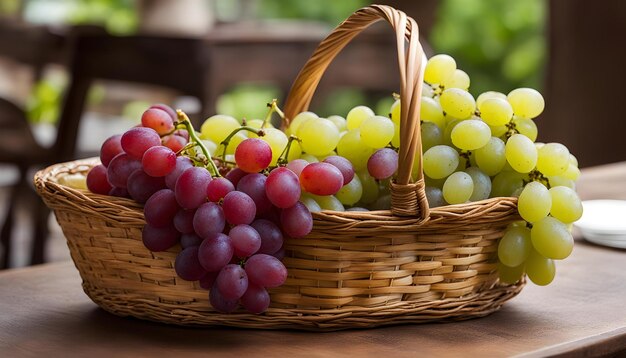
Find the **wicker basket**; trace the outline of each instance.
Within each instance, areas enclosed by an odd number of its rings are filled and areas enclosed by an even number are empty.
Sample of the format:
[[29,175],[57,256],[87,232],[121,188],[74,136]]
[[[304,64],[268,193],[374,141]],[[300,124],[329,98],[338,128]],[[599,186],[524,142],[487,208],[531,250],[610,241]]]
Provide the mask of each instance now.
[[36,174],[35,183],[38,191],[49,207],[53,209],[67,239],[72,258],[82,277],[84,290],[93,301],[112,314],[182,325],[221,325],[254,328],[293,328],[311,330],[332,330],[415,322],[468,319],[489,314],[520,292],[524,284],[504,285],[497,283],[497,243],[509,223],[517,219],[516,198],[495,198],[477,202],[429,209],[425,194],[421,167],[419,180],[410,183],[414,154],[421,150],[419,113],[422,79],[422,55],[416,22],[401,12],[386,6],[374,6],[358,10],[324,40],[296,79],[285,107],[287,118],[306,109],[323,73],[336,54],[357,34],[372,23],[382,19],[390,23],[396,32],[401,83],[402,106],[400,164],[397,179],[391,186],[393,208],[389,211],[359,212],[340,212],[326,211],[313,214],[314,224],[312,232],[304,239],[287,239],[285,264],[289,271],[287,283],[271,291],[272,306],[262,315],[254,315],[241,310],[231,314],[218,313],[210,307],[207,291],[200,288],[197,283],[182,280],[174,273],[173,264],[179,246],[166,252],[152,253],[143,246],[141,232],[144,222],[142,207],[131,200],[94,194],[60,185],[57,180],[68,173],[85,172],[98,161],[86,160],[54,165]]

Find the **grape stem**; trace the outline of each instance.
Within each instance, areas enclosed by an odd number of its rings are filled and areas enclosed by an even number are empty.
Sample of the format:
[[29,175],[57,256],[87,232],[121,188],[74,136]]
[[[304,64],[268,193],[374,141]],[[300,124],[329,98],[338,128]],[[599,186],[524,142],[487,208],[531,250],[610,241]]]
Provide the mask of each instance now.
[[210,171],[213,177],[221,177],[221,175],[206,147],[198,137],[188,116],[181,110],[177,109],[176,111],[179,122],[178,124],[183,125],[188,132],[190,140],[195,144],[192,146],[199,146],[206,159],[205,168]]
[[222,162],[226,162],[226,160],[225,160],[227,148],[233,136],[237,134],[239,132],[243,130],[245,130],[255,134],[260,137],[265,135],[265,131],[262,129],[258,129],[248,126],[244,125],[234,130],[219,144],[223,146],[221,157]]
[[[548,188],[546,189],[550,189],[551,187],[549,180],[545,175],[538,170],[534,169],[528,174],[529,176],[530,181],[537,181],[543,184]],[[526,184],[528,183],[523,183]]]
[[267,107],[269,107],[268,113],[267,114],[262,124],[261,128],[265,128],[268,123],[271,119],[273,113],[277,113],[281,118],[281,121],[284,121],[285,117],[285,116],[282,110],[278,107],[277,103],[277,99],[273,99],[271,102],[267,103]]
[[301,139],[294,135],[290,135],[288,142],[285,147],[283,151],[281,153],[277,161],[277,166],[279,166],[286,165],[288,161],[288,157],[293,141],[296,141],[301,142]]

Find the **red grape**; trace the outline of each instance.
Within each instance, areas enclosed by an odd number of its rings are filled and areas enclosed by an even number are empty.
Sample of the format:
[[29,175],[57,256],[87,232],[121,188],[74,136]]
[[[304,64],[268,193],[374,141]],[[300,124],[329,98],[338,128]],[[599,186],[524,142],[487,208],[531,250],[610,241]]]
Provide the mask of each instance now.
[[107,175],[107,169],[104,165],[100,164],[101,165],[94,166],[89,172],[86,178],[86,183],[87,187],[91,192],[104,195],[108,195],[112,188],[112,187],[108,180]]
[[118,188],[126,188],[127,184],[128,178],[132,172],[136,170],[141,168],[141,162],[137,160],[133,159],[127,154],[122,152],[112,159],[107,168],[107,177],[111,185]]
[[194,233],[190,234],[182,234],[180,238],[180,244],[183,249],[194,246],[198,246],[202,243],[203,239]]
[[210,290],[209,295],[209,300],[212,307],[218,311],[224,313],[229,313],[235,310],[238,306],[238,299],[228,300],[222,296],[218,289],[216,284],[214,283]]
[[150,105],[150,109],[154,109],[153,108],[162,110],[164,111],[171,117],[172,121],[177,121],[177,115],[175,111],[169,106],[165,104],[159,103],[158,103],[151,106]]
[[256,214],[256,206],[252,198],[243,192],[239,191],[232,191],[225,196],[223,201],[222,206],[226,220],[230,225],[249,224],[254,220]]
[[343,187],[344,177],[338,168],[331,164],[322,162],[308,164],[302,171],[299,178],[304,190],[310,193],[323,196],[328,195],[334,195]]
[[313,226],[312,215],[306,206],[300,202],[298,202],[292,207],[282,210],[280,218],[283,231],[289,236],[295,238],[300,238],[305,236],[311,232]]
[[199,284],[201,288],[208,290],[213,286],[218,274],[219,274],[219,270],[214,272],[206,272],[204,276],[203,277],[199,279]]
[[100,159],[103,166],[107,167],[112,159],[119,154],[123,152],[121,144],[121,139],[122,135],[118,134],[110,137],[106,139],[103,143],[101,147],[100,154]]
[[258,233],[260,237],[261,241],[261,246],[258,251],[259,253],[270,254],[274,254],[282,247],[283,243],[283,235],[279,227],[271,221],[263,219],[256,219],[251,225]]
[[160,228],[156,228],[150,225],[146,224],[142,231],[142,239],[145,247],[151,251],[156,252],[164,251],[176,245],[179,239],[180,234],[172,225]]
[[173,152],[177,153],[183,149],[184,147],[188,142],[188,140],[181,136],[174,134],[163,137],[162,143],[163,141],[163,146],[170,148]]
[[148,175],[141,169],[137,169],[128,177],[127,186],[128,192],[132,199],[140,203],[145,203],[153,194],[162,189],[165,188],[165,182],[163,177],[153,177]]
[[171,173],[176,168],[176,155],[170,148],[163,146],[156,146],[148,149],[144,154],[142,158],[142,165],[145,172],[149,175],[155,177],[163,177]]
[[211,272],[220,270],[230,262],[233,255],[234,249],[230,237],[221,233],[212,234],[203,240],[199,247],[199,252],[198,254],[200,262],[207,271]]
[[347,159],[343,157],[334,155],[336,156],[331,156],[324,158],[323,162],[331,164],[338,168],[342,174],[343,178],[343,185],[350,183],[354,177],[355,173],[354,168],[351,162]]
[[109,191],[108,195],[117,197],[130,198],[130,196],[125,188],[111,187],[113,188]]
[[373,154],[369,157],[367,164],[367,168],[370,175],[375,178],[380,180],[385,179],[390,177],[397,171],[398,165],[398,153],[392,149],[388,148],[383,148],[378,150]]
[[176,164],[174,170],[165,177],[165,180],[167,187],[173,190],[175,189],[175,185],[178,178],[185,170],[194,166],[192,162],[188,157],[182,156],[177,156],[176,159]]
[[232,241],[234,249],[234,256],[241,258],[245,258],[250,256],[255,253],[260,249],[262,242],[260,235],[252,226],[241,224],[231,228],[228,235],[229,235]]
[[225,177],[227,179],[236,187],[237,187],[239,182],[243,177],[247,175],[247,173],[242,170],[238,168],[234,168],[227,173]]
[[173,223],[175,228],[180,232],[184,234],[189,234],[194,233],[193,223],[193,219],[195,214],[196,209],[184,209],[180,208],[173,218]]
[[265,254],[256,254],[248,259],[245,264],[245,270],[247,274],[249,282],[263,287],[270,288],[277,287],[283,284],[287,277],[287,269],[279,260],[272,256]]
[[237,185],[237,190],[245,193],[252,198],[256,206],[256,210],[257,214],[263,214],[267,212],[272,208],[272,204],[267,197],[265,187],[267,177],[262,174],[257,173],[253,174],[249,174],[240,179]]
[[144,214],[146,223],[154,227],[163,227],[172,225],[173,220],[179,209],[178,205],[176,201],[174,192],[169,189],[161,189],[152,195],[146,202],[144,206]]
[[306,160],[302,159],[295,159],[287,164],[286,168],[292,171],[299,177],[303,169],[309,164]]
[[265,189],[267,197],[271,203],[280,208],[287,208],[292,206],[299,200],[301,193],[300,183],[298,178],[294,172],[284,167],[278,167],[270,172],[265,184]]
[[215,285],[224,298],[228,300],[237,300],[245,293],[248,287],[248,278],[245,270],[241,266],[234,264],[228,264],[220,271],[215,281]]
[[174,268],[178,276],[183,279],[189,281],[195,281],[200,279],[204,276],[206,272],[200,264],[198,257],[198,246],[192,246],[184,249],[178,254],[175,260]]
[[217,202],[225,197],[224,196],[230,192],[235,190],[234,184],[227,179],[223,177],[219,177],[212,180],[208,185],[206,193],[209,200],[213,202]]
[[197,208],[193,220],[193,225],[195,233],[202,238],[206,238],[213,234],[220,233],[224,230],[225,224],[225,217],[224,212],[220,206],[212,202],[206,202]]
[[240,169],[248,173],[257,173],[262,170],[267,168],[271,162],[272,158],[272,153],[271,148],[268,143],[258,138],[248,138],[240,143],[235,150],[235,161]]
[[187,169],[181,174],[176,182],[175,189],[176,198],[180,206],[186,209],[194,209],[200,206],[202,203],[206,202],[206,191],[208,184],[211,180],[211,176],[206,169],[198,167],[192,167]]
[[270,304],[270,298],[269,294],[266,289],[260,286],[249,283],[248,288],[241,298],[241,303],[244,308],[251,313],[258,314],[266,311]]
[[149,107],[143,114],[141,118],[141,122],[143,126],[155,130],[158,134],[163,135],[168,133],[174,130],[173,120],[170,114],[163,110],[159,108],[153,107]]
[[150,148],[156,146],[161,145],[161,140],[159,134],[151,128],[141,127],[133,127],[121,136],[121,146],[126,153],[134,159],[141,160],[145,151]]

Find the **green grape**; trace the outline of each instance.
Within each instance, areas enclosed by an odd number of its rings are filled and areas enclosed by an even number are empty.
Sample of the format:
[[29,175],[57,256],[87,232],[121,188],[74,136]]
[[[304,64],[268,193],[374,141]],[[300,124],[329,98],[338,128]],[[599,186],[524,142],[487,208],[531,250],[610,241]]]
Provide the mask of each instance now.
[[371,116],[363,121],[359,128],[362,142],[371,148],[378,149],[382,148],[388,145],[394,136],[394,131],[395,127],[393,122],[388,118],[381,116]]
[[348,130],[347,129],[347,124],[346,119],[338,115],[332,115],[327,118],[327,119],[335,125],[340,132]]
[[545,104],[543,97],[538,91],[530,88],[518,88],[510,92],[506,98],[511,105],[515,114],[515,115],[531,119],[536,117],[543,112]]
[[374,202],[378,199],[379,195],[379,188],[378,184],[374,178],[366,171],[357,172],[357,176],[358,176],[362,185],[362,191],[361,202],[365,204],[370,204]]
[[307,111],[298,114],[292,119],[286,132],[289,135],[294,134],[292,135],[296,135],[300,126],[306,122],[312,119],[316,119],[319,118],[318,115],[312,112]]
[[422,91],[422,96],[425,97],[431,97],[431,98],[435,96],[435,92],[432,86],[425,82],[423,82]]
[[401,102],[399,99],[394,102],[390,108],[390,117],[393,123],[397,125],[399,125],[401,117]]
[[451,132],[451,139],[453,144],[457,147],[463,150],[474,150],[485,146],[489,141],[491,137],[491,132],[488,126],[484,121],[469,119],[458,123]]
[[550,176],[560,175],[568,169],[569,163],[569,150],[563,145],[559,143],[547,143],[538,150],[537,168],[543,175]]
[[499,243],[498,248],[498,258],[502,264],[511,267],[516,267],[522,265],[529,255],[532,250],[531,233],[527,227],[514,227],[512,228],[508,228]]
[[491,191],[492,184],[490,177],[477,167],[472,166],[465,169],[465,171],[472,179],[474,186],[472,194],[469,200],[472,201],[478,201],[483,200],[489,198]]
[[[248,139],[248,137],[244,131],[240,131],[235,134],[230,140],[226,149],[226,154],[234,154],[237,147],[240,143],[247,139]],[[217,151],[218,155],[222,153],[223,147],[221,143]]]
[[491,134],[494,137],[501,137],[506,133],[508,129],[506,126],[502,125],[503,126],[490,126]]
[[213,156],[216,154],[218,146],[212,141],[210,140],[201,139],[202,142],[206,148],[209,153],[209,155]]
[[315,157],[319,160],[317,161],[322,161],[328,157],[337,155],[336,151],[332,151],[328,153],[327,153],[324,155],[317,156]]
[[490,126],[501,126],[506,124],[512,119],[513,115],[513,110],[510,104],[506,100],[499,98],[489,98],[482,101],[480,106],[478,106],[482,119]]
[[248,126],[257,129],[261,129],[262,125],[263,127],[264,128],[274,128],[274,126],[269,122],[265,123],[263,126],[264,120],[258,119],[252,119],[250,120],[246,120],[246,126]]
[[553,186],[549,191],[552,201],[552,206],[550,211],[550,215],[564,223],[568,224],[576,221],[582,217],[583,209],[580,199],[574,190],[565,186]]
[[209,117],[201,126],[200,139],[208,139],[212,141],[217,144],[219,144],[232,132],[236,129],[240,127],[240,123],[234,118],[230,116],[226,115],[218,115],[220,114]]
[[476,99],[476,104],[479,109],[480,107],[485,100],[492,98],[499,98],[505,100],[507,99],[506,95],[502,93],[494,91],[488,91],[479,95]]
[[553,260],[545,257],[540,254],[535,250],[531,250],[531,252],[528,257],[525,263],[525,270],[530,280],[534,283],[538,285],[543,286],[550,284],[553,280],[556,272],[555,264]]
[[347,125],[347,130],[351,130],[359,128],[362,122],[366,119],[375,115],[372,109],[366,106],[357,106],[349,111],[346,117]]
[[297,159],[301,159],[300,158],[302,154],[302,149],[300,144],[297,140],[293,140],[291,144],[287,158],[287,161],[290,162]]
[[531,230],[531,238],[534,249],[543,256],[552,259],[565,259],[571,254],[574,244],[573,238],[566,225],[561,222],[557,219],[553,217],[547,217],[537,222],[533,223],[533,227]]
[[302,195],[299,201],[303,203],[309,210],[311,212],[318,212],[322,210],[319,204],[313,198],[308,196]]
[[443,188],[443,184],[445,183],[446,178],[434,179],[427,176],[424,176],[425,185],[427,186],[439,188]]
[[445,201],[450,204],[458,204],[467,202],[473,193],[474,185],[471,176],[464,172],[455,172],[448,177],[445,182],[442,190]]
[[535,146],[537,150],[541,149],[545,144],[546,143],[539,142],[535,142]]
[[444,144],[449,146],[453,146],[452,140],[451,138],[451,134],[456,125],[462,121],[458,119],[453,119],[449,121],[448,121],[444,130],[443,135],[443,142]]
[[521,174],[513,171],[502,171],[493,178],[492,185],[491,197],[509,197],[519,188],[523,188],[523,178]]
[[363,187],[360,180],[358,176],[354,176],[354,177],[349,183],[344,185],[335,195],[335,196],[342,204],[351,206],[358,202],[361,198],[363,193]]
[[438,101],[432,98],[428,97],[422,97],[421,99],[420,116],[420,120],[425,121],[432,122],[436,124],[441,128],[445,128],[446,122],[441,105]]
[[498,265],[498,272],[500,281],[504,283],[510,284],[514,284],[520,280],[524,273],[524,263],[516,267],[509,267],[500,263]]
[[578,179],[580,175],[581,174],[579,169],[574,165],[570,163],[567,168],[565,172],[561,174],[561,176],[567,179],[574,181],[578,180]]
[[533,223],[537,222],[545,218],[550,212],[552,201],[551,196],[547,188],[541,183],[533,181],[527,184],[522,191],[518,200],[518,210],[522,218],[528,222]]
[[322,196],[314,195],[309,193],[308,195],[315,200],[322,210],[341,211],[346,211],[343,205],[334,195]]
[[440,97],[440,104],[443,110],[448,114],[459,119],[466,119],[471,117],[477,107],[474,99],[470,93],[464,90],[456,88],[451,88],[443,91]]
[[468,90],[470,86],[470,78],[467,73],[459,69],[456,69],[451,76],[447,78],[447,79],[440,83],[444,88],[460,88],[458,89]]
[[445,145],[439,145],[431,148],[423,154],[423,169],[425,174],[431,178],[438,179],[444,178],[452,174],[459,164],[459,156],[457,150]]
[[444,54],[439,54],[430,58],[426,64],[424,75],[424,80],[430,84],[439,84],[444,82],[453,75],[456,68],[456,64],[455,60],[451,56]]
[[321,118],[314,118],[302,123],[298,129],[296,134],[301,140],[301,145],[303,150],[308,153],[317,156],[326,155],[336,148],[339,141],[339,131],[335,125],[327,119]]
[[431,122],[422,122],[421,127],[422,151],[426,151],[432,147],[437,145],[441,145],[443,142],[443,134],[441,129],[435,124]]
[[272,160],[270,164],[272,166],[276,165],[278,158],[285,148],[288,142],[288,139],[285,133],[278,129],[272,128],[265,128],[265,135],[259,138],[261,139],[269,144],[272,151]]
[[372,205],[371,203],[371,210],[389,210],[391,206],[391,196],[388,194],[380,196],[379,197]]
[[578,161],[577,159],[574,155],[570,153],[570,156],[569,163],[575,166],[576,167],[578,167],[579,163],[578,165]]
[[347,132],[339,141],[337,145],[337,153],[350,161],[353,165],[355,170],[361,170],[366,168],[368,159],[376,150],[363,144],[359,129],[352,129]]
[[515,171],[522,173],[527,173],[534,169],[537,163],[537,149],[532,141],[526,136],[519,134],[514,134],[507,140],[505,147],[505,155],[508,162]]
[[474,151],[472,157],[475,158],[477,166],[486,174],[490,176],[493,176],[497,174],[503,169],[506,162],[505,149],[505,143],[499,138],[495,137],[491,137],[486,145]]
[[573,180],[565,178],[566,177],[560,176],[550,176],[552,177],[547,177],[552,187],[563,186],[575,190],[575,184]]
[[303,153],[302,155],[301,153],[300,159],[306,160],[309,163],[314,163],[319,162],[319,159],[316,157],[308,153]]
[[447,205],[443,197],[443,193],[441,189],[437,187],[433,187],[427,186],[425,188],[425,192],[428,202],[430,208],[438,207]]
[[533,142],[537,139],[538,133],[538,129],[535,123],[532,119],[522,118],[524,117],[513,116],[513,124],[515,124],[515,127],[519,133],[529,138]]

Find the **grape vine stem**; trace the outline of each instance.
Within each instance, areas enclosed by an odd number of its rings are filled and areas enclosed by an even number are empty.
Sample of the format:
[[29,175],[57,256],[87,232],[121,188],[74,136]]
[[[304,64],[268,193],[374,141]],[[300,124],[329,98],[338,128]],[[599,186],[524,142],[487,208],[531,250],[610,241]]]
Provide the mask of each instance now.
[[188,116],[181,110],[177,108],[176,112],[180,124],[184,125],[186,130],[188,131],[190,140],[196,145],[200,148],[206,159],[207,168],[211,173],[213,177],[222,177],[217,167],[208,151],[206,147],[198,137]]

